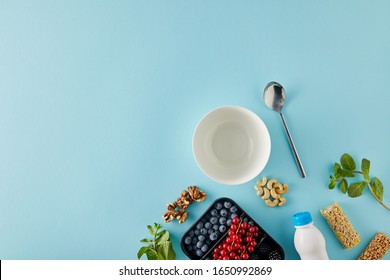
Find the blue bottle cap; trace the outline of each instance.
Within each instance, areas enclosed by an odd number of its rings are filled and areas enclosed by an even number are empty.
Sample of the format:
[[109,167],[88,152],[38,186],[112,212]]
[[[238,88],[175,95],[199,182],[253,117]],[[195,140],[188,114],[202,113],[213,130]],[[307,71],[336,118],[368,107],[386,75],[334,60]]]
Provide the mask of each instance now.
[[294,215],[292,217],[293,222],[294,226],[301,226],[306,225],[312,222],[313,221],[310,212],[305,211],[307,212],[301,212],[297,213]]

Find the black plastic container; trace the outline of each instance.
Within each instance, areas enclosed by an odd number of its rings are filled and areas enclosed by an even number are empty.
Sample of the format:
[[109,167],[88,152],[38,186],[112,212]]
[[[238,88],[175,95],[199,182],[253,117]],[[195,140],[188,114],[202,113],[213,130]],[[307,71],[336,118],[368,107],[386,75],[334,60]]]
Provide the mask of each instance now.
[[229,198],[223,197],[214,201],[201,217],[186,231],[181,240],[181,247],[184,253],[192,260],[209,260],[213,259],[213,251],[227,235],[230,228],[231,220],[235,215],[244,221],[254,226],[258,226],[258,235],[255,240],[257,244],[253,252],[249,254],[249,259],[256,260],[283,260],[285,256],[282,247],[257,224],[236,202]]

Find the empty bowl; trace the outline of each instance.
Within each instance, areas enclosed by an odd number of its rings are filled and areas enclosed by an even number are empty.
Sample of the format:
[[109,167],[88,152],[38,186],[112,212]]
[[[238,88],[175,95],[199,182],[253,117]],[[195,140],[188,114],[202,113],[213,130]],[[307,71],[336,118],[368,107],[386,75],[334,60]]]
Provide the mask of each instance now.
[[215,109],[206,114],[200,121],[196,127],[193,137],[193,153],[196,161],[200,169],[210,178],[217,182],[228,185],[239,185],[247,182],[259,175],[266,165],[270,156],[271,146],[270,136],[267,127],[257,114],[243,107],[237,106],[224,106]]

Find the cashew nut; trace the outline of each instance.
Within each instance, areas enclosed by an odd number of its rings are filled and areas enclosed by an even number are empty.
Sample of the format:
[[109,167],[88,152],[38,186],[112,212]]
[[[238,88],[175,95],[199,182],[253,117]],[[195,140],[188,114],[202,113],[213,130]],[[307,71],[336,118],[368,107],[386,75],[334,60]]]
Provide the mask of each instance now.
[[270,191],[266,188],[262,189],[264,190],[264,195],[263,193],[262,199],[265,200],[269,199],[270,195]]
[[270,191],[270,194],[273,198],[278,199],[280,196],[276,191],[275,187],[274,189],[273,187]]
[[277,194],[281,194],[283,191],[283,187],[281,183],[278,182],[274,184],[273,187],[273,189],[274,187]]
[[259,190],[257,192],[257,196],[262,196],[264,192],[263,188],[261,187],[260,187],[256,190]]
[[283,184],[283,193],[286,193],[288,190],[288,185],[287,184]]
[[287,200],[283,197],[280,197],[279,200],[278,206],[282,206],[285,205],[286,201]]
[[277,183],[277,181],[274,177],[273,179],[270,179],[267,184],[267,187],[270,191],[272,188],[274,183]]
[[262,181],[257,181],[257,186],[261,187],[265,186],[267,182],[267,178],[264,176],[263,175]]
[[276,199],[273,200],[268,199],[265,201],[267,206],[270,207],[276,207],[274,206],[278,205],[279,201],[280,200]]

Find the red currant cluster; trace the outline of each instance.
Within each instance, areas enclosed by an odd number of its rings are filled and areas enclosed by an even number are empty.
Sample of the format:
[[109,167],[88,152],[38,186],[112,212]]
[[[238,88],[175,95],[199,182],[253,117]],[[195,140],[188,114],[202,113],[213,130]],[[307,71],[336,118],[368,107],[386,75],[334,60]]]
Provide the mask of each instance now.
[[259,228],[256,226],[252,226],[237,217],[234,217],[226,238],[214,249],[213,254],[213,260],[245,260],[249,259],[249,253],[253,252],[256,245],[257,245],[256,238],[259,234],[258,232]]

